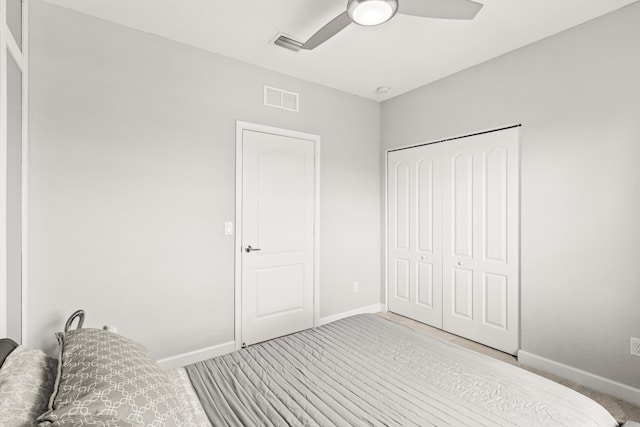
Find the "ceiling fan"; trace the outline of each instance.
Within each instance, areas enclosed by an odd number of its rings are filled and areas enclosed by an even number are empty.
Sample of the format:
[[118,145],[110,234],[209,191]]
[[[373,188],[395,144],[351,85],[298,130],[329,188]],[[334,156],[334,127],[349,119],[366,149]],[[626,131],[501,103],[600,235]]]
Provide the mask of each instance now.
[[469,20],[474,18],[484,5],[470,0],[348,0],[346,11],[336,17],[315,33],[310,39],[303,43],[282,35],[275,40],[274,44],[296,51],[301,49],[308,50],[314,49],[335,35],[353,22],[365,26],[372,26],[381,24],[389,20],[397,13],[408,15],[431,18],[448,19]]

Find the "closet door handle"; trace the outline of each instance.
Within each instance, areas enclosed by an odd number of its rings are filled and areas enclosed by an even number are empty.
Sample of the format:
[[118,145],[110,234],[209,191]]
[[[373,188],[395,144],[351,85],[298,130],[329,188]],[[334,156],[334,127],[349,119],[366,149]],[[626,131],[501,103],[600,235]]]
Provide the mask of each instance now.
[[252,246],[250,245],[246,247],[245,252],[249,253],[253,251],[259,251],[262,249],[258,248],[252,248]]

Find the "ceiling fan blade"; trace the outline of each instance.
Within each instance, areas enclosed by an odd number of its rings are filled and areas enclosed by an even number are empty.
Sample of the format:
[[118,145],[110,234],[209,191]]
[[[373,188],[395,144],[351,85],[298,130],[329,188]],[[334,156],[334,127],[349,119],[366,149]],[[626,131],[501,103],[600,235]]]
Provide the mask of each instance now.
[[308,40],[301,46],[301,49],[311,50],[320,45],[348,26],[352,21],[346,11],[335,18],[319,30]]
[[408,15],[432,18],[469,20],[474,18],[483,6],[483,4],[468,0],[399,0],[398,13]]

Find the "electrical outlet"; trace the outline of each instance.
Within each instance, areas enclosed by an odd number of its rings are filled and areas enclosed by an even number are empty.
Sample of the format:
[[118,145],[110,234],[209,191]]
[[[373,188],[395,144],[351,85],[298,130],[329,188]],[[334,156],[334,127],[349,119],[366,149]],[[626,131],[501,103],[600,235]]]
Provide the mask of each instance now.
[[630,337],[630,354],[634,356],[640,357],[640,338],[632,337]]
[[359,283],[358,281],[354,281],[353,284],[353,292],[356,293],[359,291]]

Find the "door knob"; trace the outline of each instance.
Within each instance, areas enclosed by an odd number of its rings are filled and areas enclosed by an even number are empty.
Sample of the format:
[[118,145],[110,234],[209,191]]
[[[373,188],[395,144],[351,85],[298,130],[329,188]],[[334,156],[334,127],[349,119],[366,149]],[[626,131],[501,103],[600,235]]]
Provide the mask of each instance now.
[[256,248],[252,248],[252,246],[250,245],[246,247],[245,252],[249,253],[250,252],[255,251],[259,251],[262,249]]
[[458,261],[458,266],[462,266],[465,264],[461,261]]

